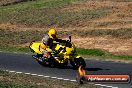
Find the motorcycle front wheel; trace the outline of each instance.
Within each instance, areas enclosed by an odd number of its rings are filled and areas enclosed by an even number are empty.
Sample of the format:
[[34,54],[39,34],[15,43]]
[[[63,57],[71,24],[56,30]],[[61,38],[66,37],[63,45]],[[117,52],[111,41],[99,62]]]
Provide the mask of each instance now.
[[74,60],[71,60],[70,63],[73,67],[74,69],[78,69],[81,65],[84,69],[86,66],[86,64],[83,58],[81,57],[79,58],[74,58]]

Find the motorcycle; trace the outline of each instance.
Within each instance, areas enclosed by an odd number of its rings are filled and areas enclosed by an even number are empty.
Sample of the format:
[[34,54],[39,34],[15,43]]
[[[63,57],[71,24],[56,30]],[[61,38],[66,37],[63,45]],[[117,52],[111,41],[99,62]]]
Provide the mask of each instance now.
[[39,47],[40,49],[40,44],[42,44],[42,42],[31,42],[30,46],[29,46],[32,52],[36,54],[36,55],[31,56],[34,58],[35,58],[36,61],[40,64],[46,66],[52,66],[50,67],[57,66],[67,66],[69,61],[70,63],[73,67],[74,69],[78,69],[81,66],[85,68],[86,66],[86,64],[83,58],[77,54],[75,45],[71,42],[71,36],[69,36],[69,40],[65,40],[65,43],[61,43],[57,42],[54,43],[55,45],[52,50],[50,50],[48,47],[47,50],[44,52],[48,51],[50,51],[52,52],[46,52],[48,53],[44,56],[42,53],[41,51],[40,53]]

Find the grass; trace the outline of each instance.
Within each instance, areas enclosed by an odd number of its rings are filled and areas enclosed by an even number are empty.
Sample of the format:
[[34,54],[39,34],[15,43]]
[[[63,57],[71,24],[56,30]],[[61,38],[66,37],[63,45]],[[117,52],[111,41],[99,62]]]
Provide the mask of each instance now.
[[[109,15],[112,11],[113,7],[102,7],[95,9],[91,10],[87,10],[69,11],[63,11],[63,7],[64,8],[71,5],[75,5],[81,2],[90,1],[88,0],[30,0],[32,1],[27,0],[26,2],[16,3],[18,4],[12,4],[5,6],[0,6],[0,23],[7,23],[16,24],[33,26],[37,26],[42,27],[40,26],[45,26],[47,27],[57,25],[55,26],[62,27],[71,27],[69,26],[76,27],[74,26],[79,27],[81,26],[77,24],[81,23],[79,22],[84,22],[91,21],[95,19],[101,18],[101,17]],[[46,31],[45,30],[41,31],[37,30],[17,31],[15,31],[0,29],[0,50],[20,52],[29,52],[28,46],[27,48],[21,46],[21,45],[30,43],[32,41],[38,41],[42,39],[42,38],[46,33]],[[102,36],[111,36],[114,38],[119,38],[128,39],[132,38],[132,29],[130,28],[123,28],[125,29],[111,30],[94,30],[94,29],[82,31],[83,30],[76,30],[68,32],[64,30],[63,32],[59,33],[58,32],[59,36],[65,36],[69,35],[73,36],[75,35],[83,37],[92,36],[92,37]],[[77,49],[78,53],[83,55],[98,56],[110,56],[113,58],[131,58],[131,56],[117,56],[109,54],[99,49]],[[113,24],[118,22],[112,22],[114,23],[108,22],[104,22],[102,23],[98,23],[98,26],[105,26]],[[125,22],[124,22],[120,22],[118,23],[125,24]],[[120,15],[122,14],[118,14],[118,16]],[[128,22],[131,23],[131,22],[132,21]],[[12,0],[8,0],[10,1]],[[125,0],[121,0],[123,1]],[[128,1],[130,0],[126,0]]]
[[[2,29],[0,29],[0,49],[1,51],[18,52],[24,52],[29,53],[30,51],[29,46],[28,48],[29,43],[33,41],[37,41],[41,40],[43,36],[46,32],[46,31],[41,32],[43,31],[32,30],[34,31],[29,30],[25,31],[14,31]],[[118,30],[93,30],[90,32],[79,33],[81,34],[79,35],[83,34],[86,34],[84,35],[82,36],[99,36],[110,35],[115,37],[124,38],[132,38],[132,33],[131,35],[132,30],[130,29],[122,29]],[[104,57],[108,58],[107,57],[115,59],[122,59],[131,60],[132,56],[116,55],[114,55],[100,49],[87,49],[77,48],[77,52],[81,55],[95,56],[100,57]],[[64,35],[68,35],[68,33],[66,32],[59,35],[62,35],[60,36]],[[27,43],[27,46],[20,46],[24,44]],[[72,32],[73,34],[71,35],[74,35],[75,32],[79,32],[77,31],[74,31],[74,33]],[[87,34],[84,33],[89,33]]]
[[17,83],[17,85],[10,83],[5,82],[1,81],[3,82],[0,81],[0,88],[38,88],[36,87],[24,85],[18,85]]
[[78,22],[93,20],[94,19],[99,18],[108,14],[111,12],[111,8],[104,7],[92,10],[88,10],[72,11],[71,12],[67,11],[62,11],[61,8],[62,10],[65,6],[70,5],[74,2],[83,1],[79,0],[36,0],[36,1],[22,2],[24,3],[13,5],[5,6],[1,6],[0,9],[1,16],[0,17],[0,22],[5,23],[19,24],[31,26],[52,26],[57,25],[59,27],[65,27],[74,26],[78,24]]
[[26,48],[20,47],[0,47],[0,51],[11,52],[26,53],[30,53],[30,49],[27,47],[28,48],[24,47]]
[[[103,26],[106,27],[104,26],[108,26],[116,24],[124,25],[125,24],[132,24],[132,21],[115,21],[111,22],[97,22],[97,26],[101,26],[99,27]],[[129,16],[128,16],[126,17],[131,17]],[[119,15],[121,15],[120,13]]]
[[60,80],[47,78],[40,77],[34,76],[29,75],[21,74],[10,73],[3,71],[0,70],[0,88],[99,88],[99,86],[97,86],[90,84],[86,85],[88,84],[80,85],[76,84],[78,83],[73,82]]
[[106,59],[110,58],[111,59],[126,60],[132,60],[132,56],[126,55],[115,55],[109,52],[99,49],[88,49],[78,48],[77,51],[80,55],[95,56],[96,57],[108,58]]
[[99,49],[89,49],[77,48],[77,52],[82,55],[86,55],[95,56],[104,56],[105,54],[105,52]]
[[[32,30],[31,32],[31,30],[23,31],[14,31],[2,29],[0,29],[0,45],[2,48],[7,47],[13,46],[14,47],[24,44],[29,43],[33,41],[41,41],[42,37],[46,34],[47,31],[43,30],[45,31]],[[66,31],[57,33],[60,35],[58,36],[65,36],[70,35],[72,36],[77,35],[82,37],[93,36],[108,36],[108,35],[113,37],[114,38],[119,38],[128,39],[132,38],[132,29],[130,28],[126,29],[122,29],[114,30],[97,30],[81,31],[74,31],[68,32]]]
[[92,56],[96,57],[107,58],[108,60],[108,58],[112,59],[125,60],[132,60],[132,56],[126,55],[115,55],[106,51],[99,49],[88,49],[78,48],[77,51],[80,55]]
[[[38,14],[39,17],[40,15],[45,13],[41,12],[43,13],[34,12],[34,9],[38,10],[37,11],[42,8],[46,8],[50,7],[51,8],[59,5],[66,4],[66,2],[70,1],[71,0],[66,0],[68,1],[64,0],[65,1],[60,0],[39,0],[35,1],[29,1],[25,3],[24,2],[19,4],[6,6],[1,6],[0,8],[0,12],[2,16],[0,17],[0,21],[3,22],[18,22],[20,23],[25,21],[26,19],[27,23],[32,21],[29,21],[33,19],[31,18]],[[58,1],[61,1],[63,2],[60,2],[58,5]],[[28,12],[32,12],[31,14]]]
[[114,38],[117,38],[128,39],[132,38],[132,28],[120,28],[122,29],[114,30],[108,30],[110,29],[103,30],[99,29],[93,30],[82,31],[78,31],[78,34],[81,34],[79,35],[83,37],[92,36],[110,36]]
[[132,60],[132,56],[124,55],[111,55],[111,58],[117,59],[128,60]]
[[[20,85],[20,84],[15,84],[15,83],[12,83],[9,81],[5,80],[9,78],[10,79],[11,76],[10,76],[11,74],[5,71],[0,70],[0,88],[36,88],[28,85]],[[4,78],[4,79],[3,78]],[[3,80],[2,80],[3,79]]]
[[45,31],[41,32],[43,31],[36,31],[38,30],[34,31],[23,31],[15,32],[17,31],[6,30],[0,29],[0,35],[1,33],[0,38],[0,44],[3,48],[4,47],[10,46],[23,44],[28,43],[32,41],[41,40],[44,35],[46,32]]
[[[115,55],[106,51],[99,49],[89,49],[77,48],[76,50],[79,55],[90,57],[97,57],[107,59],[105,58],[110,59],[114,59],[117,60],[115,59],[120,60],[132,60],[132,56],[126,55]],[[22,53],[27,53],[32,54],[29,48],[30,47],[0,47],[0,51],[8,52],[12,52],[13,54],[13,52]]]

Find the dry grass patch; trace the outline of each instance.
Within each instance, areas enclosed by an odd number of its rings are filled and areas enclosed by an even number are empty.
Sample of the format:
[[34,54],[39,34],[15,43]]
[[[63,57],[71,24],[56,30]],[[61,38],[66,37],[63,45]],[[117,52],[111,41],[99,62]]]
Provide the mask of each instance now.
[[17,29],[17,26],[10,23],[1,23],[0,25],[0,29]]
[[132,39],[126,39],[128,40],[123,39],[119,39],[110,37],[93,37],[81,38],[77,37],[79,38],[73,38],[73,42],[75,43],[77,47],[88,49],[95,49],[93,48],[101,49],[105,50],[114,54],[123,55],[132,55]]

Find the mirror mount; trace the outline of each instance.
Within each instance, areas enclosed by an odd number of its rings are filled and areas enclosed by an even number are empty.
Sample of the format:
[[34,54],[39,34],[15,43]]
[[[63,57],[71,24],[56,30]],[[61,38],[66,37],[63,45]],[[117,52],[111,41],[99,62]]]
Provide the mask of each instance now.
[[69,36],[69,39],[71,43],[71,36]]

